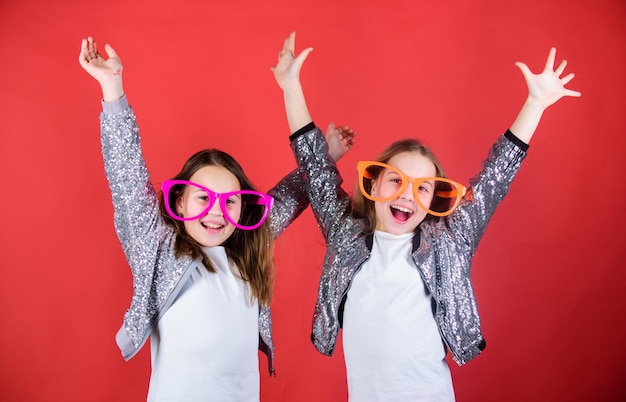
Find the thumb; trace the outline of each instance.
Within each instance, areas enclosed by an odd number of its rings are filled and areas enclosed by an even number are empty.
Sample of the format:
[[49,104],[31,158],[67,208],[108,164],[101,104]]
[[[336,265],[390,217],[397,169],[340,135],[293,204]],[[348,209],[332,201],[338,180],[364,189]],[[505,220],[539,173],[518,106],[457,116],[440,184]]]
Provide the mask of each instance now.
[[305,49],[295,58],[294,63],[298,68],[298,70],[299,70],[308,56],[313,50],[313,49],[314,48],[310,47]]
[[105,44],[105,50],[107,54],[108,58],[115,57],[119,57],[116,52],[109,44]]
[[525,77],[532,75],[532,73],[526,64],[522,62],[516,62],[515,64],[520,70]]

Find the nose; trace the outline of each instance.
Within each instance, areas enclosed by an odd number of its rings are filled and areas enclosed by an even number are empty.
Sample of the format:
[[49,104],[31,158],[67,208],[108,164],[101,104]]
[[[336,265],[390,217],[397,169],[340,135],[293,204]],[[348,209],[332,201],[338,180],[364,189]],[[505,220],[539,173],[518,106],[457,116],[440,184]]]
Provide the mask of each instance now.
[[220,201],[219,199],[216,199],[212,206],[209,210],[207,214],[208,215],[216,216],[220,217],[223,216],[223,213],[221,208]]
[[399,198],[407,200],[412,202],[414,200],[413,183],[412,179],[404,190],[400,195]]

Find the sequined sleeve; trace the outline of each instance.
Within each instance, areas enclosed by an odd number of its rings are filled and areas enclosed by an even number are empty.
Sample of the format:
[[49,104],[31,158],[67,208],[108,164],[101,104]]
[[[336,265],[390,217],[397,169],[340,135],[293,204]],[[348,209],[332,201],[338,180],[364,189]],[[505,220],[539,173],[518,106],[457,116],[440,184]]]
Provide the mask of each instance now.
[[308,205],[308,200],[306,190],[306,183],[303,175],[301,171],[297,169],[287,175],[275,186],[268,192],[275,200],[274,206],[270,212],[270,219],[273,233],[275,238],[279,237],[290,224],[305,210]]
[[105,171],[111,193],[114,209],[114,221],[117,234],[132,271],[135,278],[141,275],[140,270],[153,266],[154,261],[147,261],[146,258],[155,258],[145,253],[154,254],[159,248],[159,231],[165,229],[159,213],[157,196],[151,183],[141,149],[139,131],[133,110],[124,98],[114,103],[103,103],[105,109],[101,114],[101,140]]
[[519,147],[513,140],[506,137],[513,135],[509,131],[504,135],[500,136],[490,150],[486,158],[483,162],[481,171],[470,180],[470,188],[455,212],[448,217],[445,221],[446,226],[450,227],[453,232],[463,237],[471,253],[475,251],[484,232],[497,207],[507,194],[526,154],[525,150]]
[[349,196],[341,187],[343,180],[334,162],[328,153],[328,146],[323,134],[318,127],[310,124],[310,130],[305,129],[293,136],[291,145],[298,164],[303,173],[307,183],[308,196],[320,229],[328,245],[336,239],[341,239],[339,232],[343,231],[348,232],[352,231],[353,220],[344,218],[350,214],[351,208],[351,200]]

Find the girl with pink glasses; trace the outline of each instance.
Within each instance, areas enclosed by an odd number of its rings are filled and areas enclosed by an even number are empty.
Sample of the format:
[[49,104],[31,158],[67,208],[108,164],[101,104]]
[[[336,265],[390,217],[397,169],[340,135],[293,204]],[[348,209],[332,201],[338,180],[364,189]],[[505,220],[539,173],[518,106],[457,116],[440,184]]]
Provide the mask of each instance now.
[[[142,153],[136,118],[123,89],[121,60],[110,45],[105,46],[107,59],[100,54],[92,38],[82,39],[79,63],[100,85],[102,90],[101,139],[105,170],[113,199],[115,228],[133,275],[134,295],[116,339],[125,360],[132,358],[150,337],[152,365],[148,400],[210,401],[259,401],[258,348],[268,355],[270,374],[273,373],[270,304],[273,282],[273,241],[308,205],[302,175],[295,171],[285,177],[267,195],[257,191],[233,157],[218,150],[204,150],[192,155],[174,179],[163,182],[160,202],[150,180]],[[346,128],[341,135],[331,126],[328,135],[333,158],[339,158],[349,149],[354,133]]]

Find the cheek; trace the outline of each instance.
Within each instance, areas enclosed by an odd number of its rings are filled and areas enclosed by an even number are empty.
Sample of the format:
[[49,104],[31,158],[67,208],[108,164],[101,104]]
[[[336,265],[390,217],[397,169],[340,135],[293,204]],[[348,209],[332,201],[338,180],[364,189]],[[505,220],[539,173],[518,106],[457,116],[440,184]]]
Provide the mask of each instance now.
[[387,183],[382,183],[378,180],[372,184],[372,187],[371,192],[372,196],[379,198],[384,198],[389,196],[393,194],[393,190],[389,184]]
[[238,223],[241,217],[241,206],[227,206],[228,216],[234,221]]
[[419,208],[416,214],[416,217],[418,224],[422,222],[426,217],[428,214],[426,211],[421,208]]
[[376,218],[379,222],[380,221],[384,219],[386,215],[386,213],[389,207],[386,203],[378,202],[374,203]]
[[192,199],[186,199],[181,202],[181,209],[185,214],[187,216],[196,216],[202,213],[207,207],[207,204],[208,203]]
[[433,194],[431,193],[427,193],[429,194],[419,194],[420,200],[423,204],[425,206],[430,208],[433,200]]

